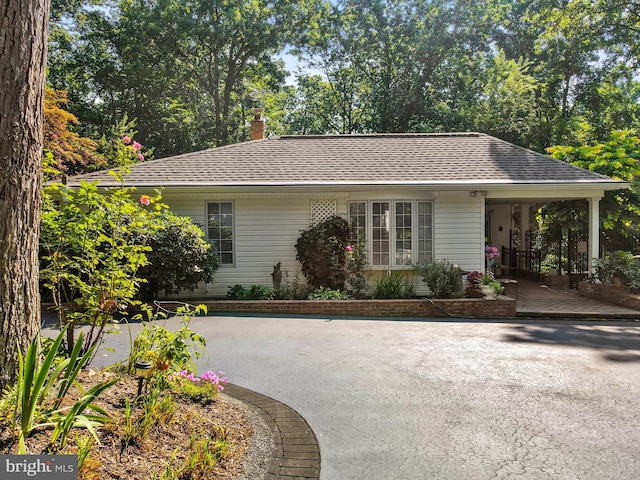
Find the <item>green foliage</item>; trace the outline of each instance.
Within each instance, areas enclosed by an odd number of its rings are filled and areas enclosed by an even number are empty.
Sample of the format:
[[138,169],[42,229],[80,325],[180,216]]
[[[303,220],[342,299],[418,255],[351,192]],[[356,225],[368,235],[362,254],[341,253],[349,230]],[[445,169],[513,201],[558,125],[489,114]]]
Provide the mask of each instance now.
[[[640,117],[638,12],[634,2],[568,0],[564,2],[453,2],[442,0],[357,2],[316,0],[267,2],[228,0],[214,5],[203,0],[141,1],[115,2],[110,9],[95,9],[74,0],[68,9],[58,6],[53,10],[49,41],[48,80],[55,88],[69,91],[69,110],[79,118],[81,134],[98,139],[123,113],[140,120],[139,130],[160,157],[246,140],[250,106],[265,106],[269,129],[275,133],[323,133],[432,131],[461,131],[481,129],[538,151],[555,144],[577,145],[605,139],[614,129],[638,127]],[[275,56],[287,44],[311,73],[298,72],[296,88],[285,84],[284,64]],[[145,55],[140,55],[138,46],[145,44]]]
[[330,289],[326,287],[319,287],[311,293],[308,297],[309,300],[347,300],[351,298],[348,293],[338,289]]
[[[61,327],[70,326],[67,330],[66,348],[69,353],[74,341],[75,329],[78,325],[87,324],[91,327],[84,338],[83,353],[98,344],[109,322],[113,320],[114,313],[124,311],[128,306],[133,304],[138,285],[137,275],[140,268],[147,263],[146,254],[151,250],[146,244],[146,238],[155,230],[156,220],[166,206],[160,203],[160,194],[154,198],[142,196],[139,201],[133,198],[135,188],[123,186],[128,167],[123,167],[120,171],[112,173],[120,183],[118,187],[107,189],[106,193],[99,192],[96,184],[81,182],[80,187],[73,189],[57,183],[50,183],[45,187],[41,221],[40,249],[41,253],[41,276],[44,286],[50,291],[58,312],[58,319]],[[121,141],[119,148],[122,164],[132,163],[137,154],[136,148]]]
[[[93,354],[94,346],[81,356],[82,332],[79,336],[69,357],[56,364],[56,356],[66,334],[64,328],[57,336],[45,357],[41,360],[41,348],[39,335],[32,341],[25,356],[19,355],[19,370],[16,388],[17,400],[15,405],[14,422],[19,419],[18,434],[20,453],[26,453],[25,440],[36,427],[43,426],[55,426],[51,442],[54,443],[60,438],[60,448],[64,447],[70,428],[78,426],[88,428],[95,437],[94,427],[110,421],[106,413],[93,403],[97,396],[115,383],[118,379],[98,384],[86,393],[70,407],[61,407],[61,403],[72,385],[76,383],[76,378],[80,370],[85,367]],[[94,410],[96,414],[87,415],[83,413],[87,409]],[[56,388],[55,396],[51,399],[50,392]]]
[[268,288],[261,285],[252,285],[248,288],[245,288],[241,285],[237,284],[232,287],[230,287],[227,293],[227,298],[234,300],[271,300],[275,298],[275,292]]
[[77,435],[75,438],[75,442],[77,446],[78,463],[78,467],[79,477],[83,479],[82,475],[84,471],[91,464],[88,461],[95,443],[95,439],[89,435]]
[[[347,247],[347,281],[346,282],[347,292],[354,298],[363,298],[368,287],[365,275],[365,269],[368,263],[365,247],[365,243],[362,241],[356,241]],[[348,249],[350,246],[351,250]]]
[[307,298],[310,292],[310,287],[305,282],[300,280],[300,272],[297,271],[292,281],[289,281],[289,275],[288,271],[284,271],[284,279],[280,288],[273,292],[274,299],[285,300],[302,300]]
[[443,262],[436,262],[415,267],[417,273],[430,290],[432,298],[459,298],[463,296],[462,287],[462,279],[460,274],[460,270],[444,260]]
[[415,291],[413,282],[407,279],[397,272],[394,272],[390,275],[381,277],[380,279],[376,280],[376,286],[372,294],[372,299],[403,299],[415,296]]
[[[584,145],[580,147],[564,146],[556,146],[548,149],[553,157],[613,178],[630,182],[630,187],[612,192],[606,192],[600,203],[602,225],[604,229],[612,231],[625,238],[628,234],[640,234],[640,185],[637,181],[640,177],[640,137],[630,130],[613,132],[607,142],[594,145]],[[584,227],[586,220],[583,218],[581,222]]]
[[616,279],[619,279],[624,285],[629,287],[632,291],[636,292],[640,291],[640,258],[633,256],[631,253],[619,250],[609,253],[602,258],[594,259],[595,273],[595,278],[603,283],[614,284]]
[[[132,118],[138,118],[140,134],[154,147],[158,157],[233,143],[246,139],[248,132],[246,125],[252,105],[279,93],[285,78],[283,64],[274,57],[283,47],[303,37],[315,36],[317,29],[307,23],[317,23],[325,13],[327,3],[317,0],[262,2],[235,0],[214,3],[204,0],[183,0],[156,2],[118,1],[109,9],[85,8],[73,23],[68,17],[53,28],[48,81],[70,92],[70,108],[83,122],[90,123],[102,134],[103,125],[116,122],[115,116],[125,112]],[[140,55],[139,45],[145,45],[145,55]]]
[[168,377],[168,385],[171,391],[178,396],[187,398],[193,401],[203,404],[207,404],[212,402],[224,388],[228,380],[221,371],[218,375],[211,371],[205,372],[201,377],[197,377],[185,370],[173,374]]
[[486,73],[487,81],[476,109],[476,124],[480,130],[499,137],[505,140],[517,143],[530,143],[532,134],[536,124],[536,92],[539,87],[537,81],[530,73],[531,65],[523,60],[507,59],[503,50],[499,51],[496,56],[489,59]]
[[179,292],[186,289],[193,290],[199,282],[210,282],[218,266],[218,258],[200,227],[193,223],[189,218],[177,216],[169,211],[165,211],[160,215],[156,217],[155,229],[138,241],[145,244],[151,249],[146,254],[148,263],[139,269],[138,276],[146,281],[140,285],[140,294],[143,299],[148,300],[157,299],[159,290],[164,290],[166,294]]
[[[152,387],[146,395],[137,399],[133,403],[125,399],[124,422],[121,440],[121,453],[131,444],[139,444],[148,438],[152,428],[156,425],[160,425],[164,426],[168,425],[175,414],[176,406],[176,401],[172,395],[165,395],[162,389]],[[141,398],[142,410],[138,416],[134,419],[135,409]]]
[[492,287],[496,295],[501,295],[504,291],[504,286],[498,281],[490,274],[484,274],[480,279],[478,283],[481,285],[488,286]]
[[189,446],[189,455],[185,460],[180,472],[179,478],[210,478],[212,471],[224,457],[227,453],[230,447],[225,430],[221,428],[216,431],[212,432],[212,437],[201,438],[195,435],[191,435]]
[[162,316],[161,314],[153,314],[147,306],[142,313],[147,316],[142,329],[131,343],[131,347],[128,362],[126,368],[127,373],[133,374],[135,370],[135,363],[139,361],[149,361],[156,370],[173,370],[190,369],[195,370],[195,364],[192,357],[198,358],[205,352],[206,342],[203,336],[194,332],[188,327],[193,314],[206,313],[206,306],[200,305],[193,310],[188,306],[179,308],[177,313],[180,317],[181,328],[174,332],[159,324]]
[[304,231],[299,237],[295,246],[297,253],[296,258],[301,264],[302,271],[306,278],[309,285],[313,288],[326,287],[333,290],[344,290],[347,279],[347,249],[351,236],[351,232],[348,222],[340,217],[333,216]]

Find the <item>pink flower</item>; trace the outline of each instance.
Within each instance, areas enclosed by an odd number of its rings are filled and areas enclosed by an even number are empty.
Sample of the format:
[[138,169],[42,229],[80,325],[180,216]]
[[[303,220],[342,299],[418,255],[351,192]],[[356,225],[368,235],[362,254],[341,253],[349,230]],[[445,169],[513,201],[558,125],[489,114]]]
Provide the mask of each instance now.
[[[142,195],[139,200],[142,205],[144,205],[148,206],[151,202],[151,198],[145,195]],[[181,376],[186,376],[181,374],[183,373],[181,372],[180,372]]]
[[349,245],[348,245],[345,247],[346,251],[350,252],[354,249]]
[[137,156],[138,158],[141,162],[144,161],[144,156],[140,153],[138,153]]
[[140,150],[142,146],[139,142],[135,141],[134,141],[132,145],[133,151],[135,152]]
[[126,144],[129,144],[131,142],[131,138],[129,136],[125,135],[123,138],[123,142]]
[[500,255],[499,251],[497,247],[489,246],[485,246],[485,253],[488,258],[491,259],[498,257]]

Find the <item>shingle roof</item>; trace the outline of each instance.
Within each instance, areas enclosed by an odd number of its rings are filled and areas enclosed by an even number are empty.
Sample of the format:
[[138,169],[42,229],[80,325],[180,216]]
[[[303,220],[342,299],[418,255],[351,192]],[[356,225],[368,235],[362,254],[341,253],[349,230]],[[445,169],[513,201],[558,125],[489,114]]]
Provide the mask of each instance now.
[[[391,134],[279,136],[263,140],[252,141],[135,164],[127,178],[127,184],[142,186],[262,186],[285,185],[401,185],[524,184],[611,184],[613,179],[566,163],[481,133],[450,133],[446,134]],[[105,172],[96,172],[71,178],[70,183],[75,185],[80,179],[89,181],[100,180],[102,185],[114,184],[112,177]]]

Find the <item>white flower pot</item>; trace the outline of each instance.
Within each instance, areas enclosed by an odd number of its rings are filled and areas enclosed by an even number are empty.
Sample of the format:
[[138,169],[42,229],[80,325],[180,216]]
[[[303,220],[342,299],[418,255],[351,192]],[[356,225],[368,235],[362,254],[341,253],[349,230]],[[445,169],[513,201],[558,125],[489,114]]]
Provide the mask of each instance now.
[[490,300],[495,300],[497,297],[496,293],[492,285],[480,285],[480,289],[483,294],[485,299]]

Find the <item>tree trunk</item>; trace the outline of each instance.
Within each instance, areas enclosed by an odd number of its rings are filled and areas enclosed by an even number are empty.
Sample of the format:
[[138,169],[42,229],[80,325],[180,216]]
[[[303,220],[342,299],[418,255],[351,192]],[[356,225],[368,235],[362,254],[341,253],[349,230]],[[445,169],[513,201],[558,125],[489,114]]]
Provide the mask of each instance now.
[[40,320],[40,303],[38,283],[38,241],[40,216],[41,168],[43,141],[43,111],[49,0],[0,0],[0,389],[12,381],[17,373],[17,358],[18,348],[24,351],[38,331]]

